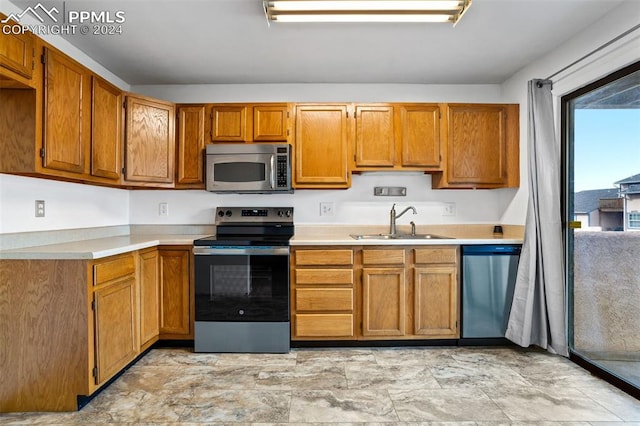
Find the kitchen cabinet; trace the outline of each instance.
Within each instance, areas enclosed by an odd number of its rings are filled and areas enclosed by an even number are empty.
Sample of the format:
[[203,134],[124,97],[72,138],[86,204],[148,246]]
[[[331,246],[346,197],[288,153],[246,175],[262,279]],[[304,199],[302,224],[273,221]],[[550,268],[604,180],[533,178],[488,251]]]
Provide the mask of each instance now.
[[39,45],[43,60],[38,62],[34,74],[34,81],[39,76],[42,81],[32,89],[0,89],[0,102],[7,107],[0,110],[0,129],[7,139],[0,148],[2,155],[0,166],[2,172],[22,174],[56,179],[113,185],[119,185],[121,176],[122,140],[122,94],[120,90],[94,74],[62,53],[44,43]]
[[193,339],[193,315],[191,279],[191,246],[164,246],[159,249],[160,281],[160,338],[171,339]]
[[1,327],[0,370],[0,412],[31,411],[77,411],[78,396],[89,396],[139,355],[139,320],[137,271],[135,251],[97,260],[0,260],[0,319],[12,327]]
[[518,146],[519,132],[519,106],[510,104],[446,104],[442,125],[446,127],[446,164],[442,173],[434,175],[432,182],[433,188],[495,188],[519,186],[519,150]]
[[459,337],[458,321],[458,286],[457,271],[458,248],[451,246],[439,246],[426,248],[373,248],[365,247],[362,251],[362,339],[414,339],[455,338]]
[[355,119],[356,123],[355,140],[355,168],[372,166],[377,167],[392,167],[395,161],[394,111],[393,106],[383,105],[363,105],[357,104],[355,107]]
[[210,108],[211,128],[211,142],[287,142],[289,137],[289,130],[290,108],[288,104],[211,104]]
[[177,105],[177,112],[176,162],[177,160],[176,175],[176,188],[185,188],[204,189],[205,185],[204,179],[205,139],[205,105]]
[[160,297],[160,285],[159,256],[157,248],[153,248],[139,252],[139,286],[140,294],[139,298],[140,312],[140,340],[141,352],[158,340],[159,332],[159,321],[160,309],[159,305]]
[[363,263],[362,276],[362,334],[365,338],[374,336],[377,338],[391,336],[400,337],[406,334],[405,326],[407,311],[407,289],[405,267],[405,249],[379,249],[365,248],[362,252]]
[[175,136],[174,132],[175,110],[174,104],[150,98],[131,95],[127,95],[125,106],[126,111],[125,130],[125,184],[136,186],[174,187]]
[[414,254],[413,274],[414,320],[413,334],[429,338],[459,338],[458,317],[459,319],[458,268],[459,249],[455,247],[437,247],[435,248],[413,248]]
[[87,154],[89,135],[88,121],[82,118],[89,113],[89,92],[90,76],[88,70],[78,63],[61,53],[45,47],[43,56],[44,66],[44,106],[43,129],[43,146],[40,154],[45,168],[82,175],[87,173]]
[[423,170],[440,170],[442,157],[441,150],[441,128],[440,124],[441,108],[438,104],[399,104],[395,105],[398,137],[400,152],[400,162],[399,166],[405,169],[417,168]]
[[352,249],[313,247],[315,248],[297,248],[292,250],[291,291],[292,326],[291,333],[292,340],[332,340],[355,339],[355,325],[354,262],[354,253]]
[[[19,34],[5,34],[4,31],[0,33],[0,87],[6,87],[14,81],[23,82],[28,82],[32,78],[34,67],[35,45],[35,38],[32,33],[26,32]],[[18,25],[13,21],[9,21],[5,26]],[[0,20],[4,20],[6,16],[0,13]]]
[[295,159],[294,163],[295,173],[294,188],[349,188],[351,181],[351,173],[348,166],[349,155],[351,151],[350,138],[351,125],[348,119],[349,104],[297,104],[295,108]]
[[137,302],[137,285],[134,252],[93,262],[93,292],[92,305],[94,325],[94,346],[96,363],[93,372],[95,383],[94,389],[100,386],[135,359],[139,352],[138,327],[139,316]]
[[107,179],[118,185],[121,177],[122,159],[122,91],[104,80],[94,75],[92,79],[91,110],[91,176]]

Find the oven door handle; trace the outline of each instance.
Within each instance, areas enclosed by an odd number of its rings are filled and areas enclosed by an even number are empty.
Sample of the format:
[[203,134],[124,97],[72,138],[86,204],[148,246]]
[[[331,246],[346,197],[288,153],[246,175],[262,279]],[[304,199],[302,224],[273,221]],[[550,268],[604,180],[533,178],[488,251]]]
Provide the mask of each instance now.
[[289,247],[270,247],[266,248],[244,247],[193,247],[193,255],[272,255],[289,255]]

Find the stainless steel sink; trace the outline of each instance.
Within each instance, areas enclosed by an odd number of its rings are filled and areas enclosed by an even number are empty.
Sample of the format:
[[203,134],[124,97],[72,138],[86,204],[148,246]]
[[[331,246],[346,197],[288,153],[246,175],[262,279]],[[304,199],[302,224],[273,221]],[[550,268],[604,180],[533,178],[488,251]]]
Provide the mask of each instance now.
[[385,234],[381,233],[379,234],[350,234],[351,237],[357,240],[387,240],[391,239],[410,240],[437,239],[454,239],[451,237],[444,236],[433,234]]

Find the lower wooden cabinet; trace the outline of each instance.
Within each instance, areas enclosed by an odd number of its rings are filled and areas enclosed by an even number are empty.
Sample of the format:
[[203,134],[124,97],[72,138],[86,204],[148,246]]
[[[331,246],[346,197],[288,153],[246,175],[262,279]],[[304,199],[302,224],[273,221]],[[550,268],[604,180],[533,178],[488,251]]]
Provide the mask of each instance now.
[[355,330],[355,315],[354,272],[353,268],[354,258],[353,249],[338,249],[316,248],[309,249],[299,248],[292,251],[291,291],[292,323],[292,340],[331,340],[354,339],[356,335]]
[[139,253],[139,279],[140,283],[139,287],[140,293],[140,340],[141,350],[143,350],[158,340],[159,330],[160,301],[159,270],[159,256],[157,248],[153,248]]
[[324,247],[293,248],[291,266],[292,340],[362,340],[451,339],[459,337],[459,294],[458,267],[459,250],[457,246],[354,246],[346,248]]
[[458,248],[453,246],[432,246],[425,248],[363,248],[362,289],[362,339],[408,339],[455,338],[459,337],[458,321],[459,312],[457,268]]
[[191,246],[167,246],[159,248],[160,282],[160,338],[171,339],[193,339],[193,310],[191,300],[192,289],[190,285],[191,279]]

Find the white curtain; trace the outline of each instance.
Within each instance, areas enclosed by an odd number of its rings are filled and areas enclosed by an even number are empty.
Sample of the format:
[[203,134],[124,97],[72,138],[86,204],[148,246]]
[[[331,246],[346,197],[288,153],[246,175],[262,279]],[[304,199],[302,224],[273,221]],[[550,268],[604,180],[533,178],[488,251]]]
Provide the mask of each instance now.
[[513,301],[506,334],[507,338],[519,345],[525,347],[536,345],[545,349],[552,353],[568,356],[568,345],[566,333],[565,295],[561,214],[560,149],[554,128],[553,104],[550,81],[532,80],[528,82],[528,98],[529,120],[528,125],[529,189],[530,193],[526,220],[524,241],[518,268]]

